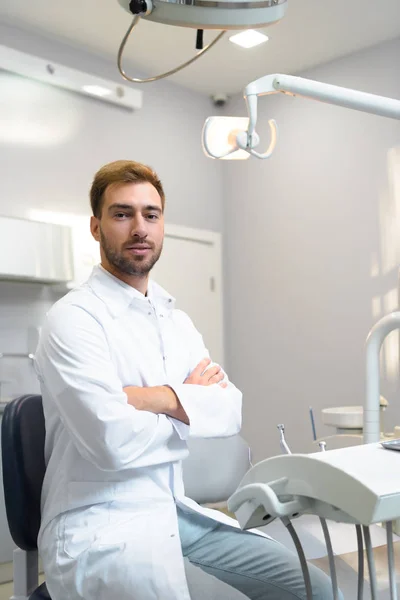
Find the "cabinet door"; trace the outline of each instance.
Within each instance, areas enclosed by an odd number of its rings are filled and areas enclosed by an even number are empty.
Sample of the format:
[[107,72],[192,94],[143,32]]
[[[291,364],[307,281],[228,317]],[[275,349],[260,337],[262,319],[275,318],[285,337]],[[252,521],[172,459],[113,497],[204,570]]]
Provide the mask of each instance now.
[[51,224],[5,217],[0,217],[0,278],[56,282],[67,281],[73,278],[71,240],[69,228]]
[[67,289],[74,288],[85,282],[89,278],[94,266],[100,262],[100,255],[99,244],[93,238],[90,231],[90,215],[79,215],[71,213],[63,213],[40,211],[32,211],[32,218],[38,219],[49,224],[54,228],[67,231],[70,237],[72,270],[73,274],[68,279],[64,279],[62,285],[54,289],[61,293]]

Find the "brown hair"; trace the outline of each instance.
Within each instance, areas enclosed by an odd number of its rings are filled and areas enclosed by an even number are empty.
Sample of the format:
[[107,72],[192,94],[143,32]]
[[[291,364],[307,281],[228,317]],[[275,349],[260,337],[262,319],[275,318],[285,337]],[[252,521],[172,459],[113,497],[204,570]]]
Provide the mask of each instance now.
[[147,182],[153,185],[161,197],[162,209],[164,212],[165,196],[162,184],[156,173],[148,166],[134,161],[124,160],[119,160],[102,166],[95,175],[90,191],[90,201],[93,214],[96,218],[101,218],[101,213],[105,190],[112,184],[139,183]]

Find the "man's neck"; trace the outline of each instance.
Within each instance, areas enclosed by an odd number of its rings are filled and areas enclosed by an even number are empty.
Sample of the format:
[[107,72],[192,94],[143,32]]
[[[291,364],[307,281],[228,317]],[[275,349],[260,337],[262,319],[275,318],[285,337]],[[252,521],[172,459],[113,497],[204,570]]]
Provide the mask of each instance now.
[[143,294],[145,296],[147,295],[149,276],[149,274],[141,276],[131,275],[125,273],[120,271],[114,266],[102,261],[101,266],[112,275]]

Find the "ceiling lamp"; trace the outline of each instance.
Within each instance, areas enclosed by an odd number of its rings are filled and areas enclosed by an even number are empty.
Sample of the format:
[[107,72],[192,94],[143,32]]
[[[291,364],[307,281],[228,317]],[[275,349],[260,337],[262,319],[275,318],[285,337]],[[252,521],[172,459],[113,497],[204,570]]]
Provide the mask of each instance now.
[[[196,60],[217,43],[227,30],[239,30],[263,27],[277,23],[285,14],[288,0],[118,0],[119,4],[134,17],[132,22],[121,44],[118,54],[118,68],[123,78],[134,83],[143,83],[155,81],[171,75],[181,70]],[[130,77],[125,72],[122,66],[122,56],[127,42],[132,31],[141,18],[156,22],[165,24],[192,28],[197,30],[196,39],[196,48],[199,52],[185,62],[171,70],[153,77],[142,79]],[[203,29],[211,29],[222,30],[209,44],[203,47]]]

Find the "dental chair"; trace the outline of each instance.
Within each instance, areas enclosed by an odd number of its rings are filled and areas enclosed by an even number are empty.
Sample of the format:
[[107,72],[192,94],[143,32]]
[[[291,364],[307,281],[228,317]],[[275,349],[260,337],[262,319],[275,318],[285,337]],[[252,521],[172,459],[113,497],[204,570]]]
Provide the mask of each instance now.
[[[11,535],[17,547],[13,555],[14,579],[14,594],[10,600],[51,600],[45,582],[38,587],[38,557],[37,540],[40,524],[40,498],[45,469],[44,451],[45,427],[41,395],[24,395],[7,404],[3,413],[1,436],[1,447],[4,491],[7,519]],[[233,436],[229,438],[213,439],[194,439],[189,441],[190,456],[183,462],[183,473],[186,495],[199,503],[224,508],[228,498],[236,489],[242,478],[251,466],[249,448],[240,436]]]
[[223,510],[227,509],[227,500],[235,492],[241,481],[252,465],[250,449],[246,441],[239,434],[225,438],[198,439],[194,438],[188,440],[189,456],[183,462],[183,477],[186,495],[201,505]]
[[37,540],[40,524],[40,498],[45,469],[44,453],[45,427],[41,395],[24,395],[7,404],[3,413],[1,444],[5,506],[10,533],[17,547],[13,555],[14,583],[14,594],[10,600],[51,600],[45,582],[38,587],[38,559]]

